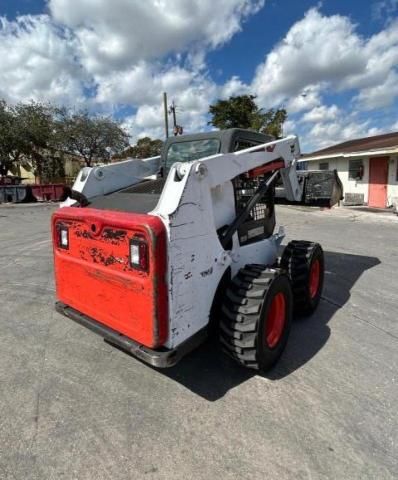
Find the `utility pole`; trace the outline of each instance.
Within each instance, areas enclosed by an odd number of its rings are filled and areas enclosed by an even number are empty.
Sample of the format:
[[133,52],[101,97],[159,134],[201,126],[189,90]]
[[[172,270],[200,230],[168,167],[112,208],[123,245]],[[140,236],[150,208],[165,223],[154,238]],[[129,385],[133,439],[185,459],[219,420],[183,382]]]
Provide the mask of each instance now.
[[167,94],[165,91],[163,94],[164,116],[165,126],[165,134],[166,140],[169,136],[168,117],[168,111],[167,98]]
[[170,112],[172,113],[173,117],[173,123],[174,131],[174,135],[176,135],[177,122],[176,121],[176,106],[174,100],[173,100],[171,105],[170,108]]
[[183,127],[177,124],[176,113],[176,106],[174,100],[173,101],[168,112],[173,114],[173,127],[174,136],[181,135],[183,132]]

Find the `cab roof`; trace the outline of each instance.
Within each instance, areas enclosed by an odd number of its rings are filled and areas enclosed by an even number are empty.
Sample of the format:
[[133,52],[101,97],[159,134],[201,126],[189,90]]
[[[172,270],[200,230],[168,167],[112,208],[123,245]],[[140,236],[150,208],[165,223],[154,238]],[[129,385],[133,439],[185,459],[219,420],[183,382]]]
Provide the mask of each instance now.
[[165,141],[162,154],[162,158],[166,154],[171,144],[188,142],[198,140],[205,140],[214,138],[219,139],[221,144],[220,153],[228,153],[234,151],[235,142],[239,140],[252,142],[255,144],[260,144],[269,142],[275,139],[270,135],[261,133],[251,130],[236,128],[229,128],[231,129],[217,130],[193,134],[170,137]]

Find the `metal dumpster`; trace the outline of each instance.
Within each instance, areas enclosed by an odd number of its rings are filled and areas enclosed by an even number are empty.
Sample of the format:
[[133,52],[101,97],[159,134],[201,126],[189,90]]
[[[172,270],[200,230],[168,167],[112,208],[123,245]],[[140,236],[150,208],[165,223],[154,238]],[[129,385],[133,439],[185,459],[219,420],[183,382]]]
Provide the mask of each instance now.
[[33,195],[37,201],[62,201],[66,199],[70,191],[70,187],[63,184],[45,184],[43,185],[31,185]]
[[32,193],[32,189],[30,185],[0,185],[0,203],[11,203],[32,202],[36,201]]

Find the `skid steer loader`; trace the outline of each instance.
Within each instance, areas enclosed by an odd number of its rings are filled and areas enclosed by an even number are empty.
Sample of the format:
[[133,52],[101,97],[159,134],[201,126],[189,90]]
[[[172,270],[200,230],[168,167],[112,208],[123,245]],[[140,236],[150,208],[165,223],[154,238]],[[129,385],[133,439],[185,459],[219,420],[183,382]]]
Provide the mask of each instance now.
[[308,172],[301,176],[296,169],[296,162],[300,155],[298,140],[293,136],[277,140],[266,135],[239,129],[226,130],[171,138],[166,141],[161,156],[145,160],[135,159],[109,165],[83,169],[79,174],[70,197],[52,217],[56,290],[58,311],[99,334],[107,341],[155,367],[170,367],[205,339],[213,323],[217,325],[222,349],[239,363],[249,368],[267,370],[277,361],[286,345],[293,314],[312,314],[319,302],[323,286],[324,260],[321,245],[310,241],[291,241],[278,261],[278,249],[284,237],[283,227],[275,234],[275,182],[281,178],[284,189],[284,202],[332,206],[342,198],[342,187],[336,173],[325,177],[325,172]]

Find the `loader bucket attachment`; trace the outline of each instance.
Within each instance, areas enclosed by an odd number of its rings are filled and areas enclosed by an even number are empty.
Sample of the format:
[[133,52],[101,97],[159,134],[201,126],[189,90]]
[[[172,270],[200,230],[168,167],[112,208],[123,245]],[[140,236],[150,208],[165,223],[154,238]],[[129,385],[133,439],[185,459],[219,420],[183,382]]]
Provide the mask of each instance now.
[[316,171],[298,172],[298,176],[303,175],[304,177],[304,190],[303,203],[306,205],[313,206],[332,207],[344,198],[343,195],[343,186],[336,170],[331,171]]
[[343,186],[336,170],[330,171],[320,171],[297,171],[298,180],[303,183],[303,196],[300,202],[292,202],[287,200],[284,189],[280,187],[276,189],[276,195],[275,202],[281,204],[298,204],[312,206],[326,207],[330,208],[343,199]]

